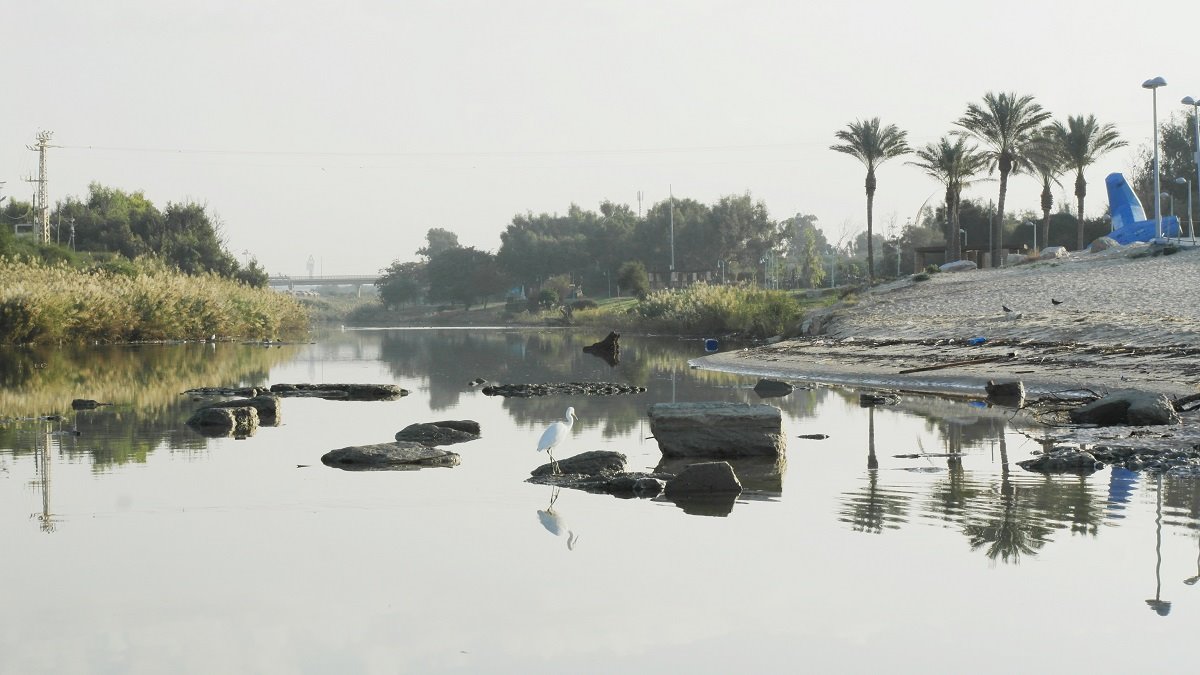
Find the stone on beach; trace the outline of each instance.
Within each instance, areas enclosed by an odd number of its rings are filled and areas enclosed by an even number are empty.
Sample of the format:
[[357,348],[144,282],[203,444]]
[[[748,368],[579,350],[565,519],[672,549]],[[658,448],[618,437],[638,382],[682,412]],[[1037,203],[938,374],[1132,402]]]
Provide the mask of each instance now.
[[1102,398],[1069,411],[1070,420],[1077,424],[1093,424],[1101,426],[1125,425],[1138,426],[1179,424],[1181,418],[1165,395],[1129,389],[1113,392]]

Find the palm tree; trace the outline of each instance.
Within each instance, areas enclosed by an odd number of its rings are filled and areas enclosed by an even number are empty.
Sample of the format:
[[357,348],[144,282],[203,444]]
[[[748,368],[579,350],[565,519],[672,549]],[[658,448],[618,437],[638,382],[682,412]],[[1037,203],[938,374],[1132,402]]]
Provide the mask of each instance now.
[[946,216],[949,231],[945,233],[948,244],[947,259],[957,260],[962,258],[959,216],[959,207],[962,189],[972,182],[972,178],[982,172],[989,160],[985,154],[979,152],[977,146],[968,144],[968,140],[960,136],[953,139],[946,135],[937,143],[930,143],[914,151],[918,159],[906,163],[922,169],[926,174],[945,185]]
[[875,169],[886,160],[911,152],[906,139],[907,133],[893,125],[881,126],[881,120],[877,117],[869,120],[859,120],[848,125],[847,129],[837,132],[835,137],[843,143],[831,146],[832,150],[850,155],[860,160],[867,168],[865,187],[867,199],[867,234],[868,276],[869,281],[874,282],[873,219],[873,201],[877,183]]
[[1021,154],[1030,139],[1050,116],[1030,95],[1018,96],[1013,93],[996,94],[989,92],[983,96],[983,105],[969,104],[966,113],[955,124],[984,144],[993,170],[999,168],[1000,182],[996,221],[992,225],[992,264],[1000,262],[1003,249],[1003,231],[1005,200],[1009,173],[1020,172],[1027,160]]
[[1083,173],[1085,168],[1095,162],[1101,156],[1113,150],[1127,145],[1112,123],[1100,125],[1093,114],[1086,117],[1081,116],[1068,116],[1066,126],[1056,120],[1051,126],[1055,138],[1065,159],[1066,165],[1076,171],[1075,189],[1074,193],[1077,199],[1077,249],[1082,249],[1084,245],[1084,201],[1086,194],[1086,183]]
[[[1044,245],[1049,245],[1050,213],[1053,207],[1053,198],[1050,184],[1062,185],[1057,178],[1069,168],[1052,126],[1043,128],[1031,141],[1025,152],[1033,171],[1038,175],[1042,183],[1041,206],[1043,214],[1040,239]],[[1078,236],[1082,237],[1082,225]]]

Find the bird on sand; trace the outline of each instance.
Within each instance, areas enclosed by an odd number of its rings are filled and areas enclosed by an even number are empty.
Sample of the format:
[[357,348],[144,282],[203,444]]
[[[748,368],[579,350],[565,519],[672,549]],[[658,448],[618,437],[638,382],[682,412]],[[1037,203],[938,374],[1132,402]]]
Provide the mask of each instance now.
[[1051,303],[1054,305],[1059,305],[1063,303],[1064,301],[1059,300],[1052,298],[1051,299]]
[[552,453],[553,449],[563,441],[569,434],[574,422],[577,418],[573,407],[568,407],[565,412],[564,419],[553,423],[544,431],[537,445],[537,452],[546,451],[551,460],[552,474],[560,474],[559,466]]
[[1002,305],[1002,310],[1006,313],[1011,313],[1015,310],[1013,310],[1005,305]]

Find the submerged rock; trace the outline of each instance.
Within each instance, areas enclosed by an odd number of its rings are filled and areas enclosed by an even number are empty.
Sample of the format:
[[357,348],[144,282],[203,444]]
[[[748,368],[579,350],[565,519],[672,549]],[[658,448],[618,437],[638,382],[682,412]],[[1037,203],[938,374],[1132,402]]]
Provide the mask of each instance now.
[[429,447],[455,444],[479,439],[479,423],[472,421],[446,421],[440,422],[411,424],[395,434],[395,440],[416,442]]
[[348,470],[409,470],[430,467],[451,467],[460,464],[460,455],[438,448],[431,448],[419,443],[403,441],[360,446],[352,446],[330,451],[321,457],[321,461],[328,466]]
[[770,379],[760,378],[752,390],[761,398],[778,397],[786,396],[792,393],[795,388],[791,383]]
[[556,395],[595,395],[599,396],[633,394],[645,392],[645,387],[616,383],[594,382],[572,382],[570,383],[510,384],[491,385],[483,388],[481,392],[488,396],[525,397]]
[[258,411],[254,407],[246,406],[241,407],[205,407],[194,412],[187,422],[189,426],[203,435],[210,436],[224,436],[228,435],[243,436],[249,436],[255,433],[259,425]]
[[1029,471],[1044,473],[1066,473],[1089,474],[1105,466],[1095,456],[1088,452],[1077,448],[1059,447],[1032,459],[1018,462],[1019,466]]
[[668,498],[683,496],[709,495],[725,493],[741,493],[742,486],[729,463],[724,461],[691,464],[666,484],[665,492]]
[[379,401],[394,400],[408,395],[408,391],[396,385],[388,384],[273,384],[270,388],[271,392],[279,396],[289,397],[298,396],[306,396],[338,400],[363,401]]
[[272,395],[259,395],[251,398],[223,401],[211,404],[208,408],[227,408],[250,407],[256,409],[261,424],[265,426],[278,426],[281,420],[280,413],[280,398]]

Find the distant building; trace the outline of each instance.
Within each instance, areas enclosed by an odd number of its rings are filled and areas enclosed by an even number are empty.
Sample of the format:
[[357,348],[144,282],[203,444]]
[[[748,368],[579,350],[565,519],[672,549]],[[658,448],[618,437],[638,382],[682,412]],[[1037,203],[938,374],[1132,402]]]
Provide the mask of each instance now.
[[33,236],[36,232],[36,225],[32,223],[17,223],[13,225],[14,231],[14,235],[19,236]]

